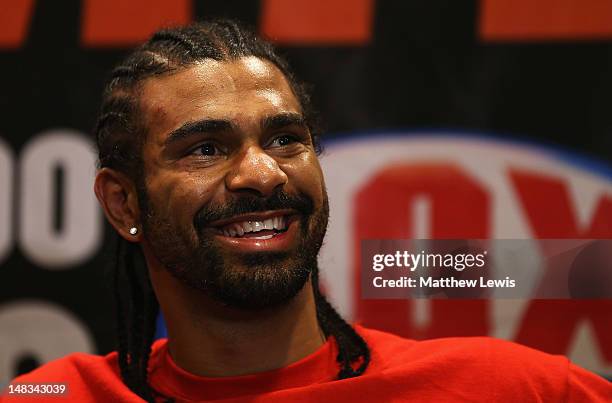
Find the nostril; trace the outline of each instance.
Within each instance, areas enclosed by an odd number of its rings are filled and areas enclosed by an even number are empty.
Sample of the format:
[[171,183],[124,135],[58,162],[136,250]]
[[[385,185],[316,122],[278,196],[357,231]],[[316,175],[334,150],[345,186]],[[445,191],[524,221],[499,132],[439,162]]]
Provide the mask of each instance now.
[[262,196],[266,196],[272,193],[287,183],[289,178],[272,157],[267,156],[267,159],[271,159],[273,163],[262,163],[261,159],[250,159],[245,157],[241,161],[226,177],[226,186],[231,191],[248,193]]
[[249,196],[261,197],[265,197],[266,195],[259,190],[257,189],[244,187],[240,187],[235,189],[229,188],[231,191],[240,195]]

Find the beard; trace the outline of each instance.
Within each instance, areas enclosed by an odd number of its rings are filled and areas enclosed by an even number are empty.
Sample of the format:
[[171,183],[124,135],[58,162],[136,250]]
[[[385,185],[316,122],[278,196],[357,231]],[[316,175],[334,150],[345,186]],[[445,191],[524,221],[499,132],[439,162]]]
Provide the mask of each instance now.
[[[150,244],[153,254],[172,275],[190,287],[197,289],[225,305],[236,308],[253,310],[268,308],[280,305],[297,295],[304,287],[313,272],[318,271],[317,257],[327,229],[329,210],[328,200],[325,192],[322,206],[316,210],[312,199],[304,194],[291,195],[281,190],[268,197],[245,195],[232,199],[223,205],[210,204],[201,208],[194,217],[191,228],[181,228],[168,214],[162,215],[151,203],[145,188],[140,188],[138,197],[143,219],[144,236]],[[216,232],[207,224],[241,214],[254,213],[281,209],[295,210],[299,215],[299,233],[292,249],[281,252],[264,252],[242,253],[222,249],[215,240]]]

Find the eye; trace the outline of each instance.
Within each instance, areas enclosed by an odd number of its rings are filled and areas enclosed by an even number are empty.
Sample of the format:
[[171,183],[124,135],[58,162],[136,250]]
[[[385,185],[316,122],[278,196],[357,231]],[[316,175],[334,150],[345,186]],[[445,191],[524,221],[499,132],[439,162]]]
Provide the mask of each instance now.
[[192,154],[196,155],[209,156],[216,156],[222,153],[221,152],[221,151],[217,145],[213,143],[209,142],[210,143],[204,143],[195,148],[192,152]]
[[273,139],[270,145],[273,148],[283,147],[287,146],[296,142],[297,140],[294,136],[288,135],[282,135]]

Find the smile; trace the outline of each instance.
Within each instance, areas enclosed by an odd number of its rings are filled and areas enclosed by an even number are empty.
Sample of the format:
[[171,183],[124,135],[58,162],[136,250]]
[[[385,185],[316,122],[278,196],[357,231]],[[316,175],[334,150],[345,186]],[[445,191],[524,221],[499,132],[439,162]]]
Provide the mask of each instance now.
[[228,224],[223,226],[218,229],[220,233],[227,237],[233,237],[238,238],[243,237],[257,239],[269,239],[287,230],[287,224],[288,220],[287,216],[282,215],[264,219],[247,220]]
[[266,251],[273,252],[285,251],[294,247],[298,237],[300,224],[299,215],[295,210],[277,210],[271,211],[241,215],[211,223],[210,226],[214,228],[219,242],[237,252],[261,252]]

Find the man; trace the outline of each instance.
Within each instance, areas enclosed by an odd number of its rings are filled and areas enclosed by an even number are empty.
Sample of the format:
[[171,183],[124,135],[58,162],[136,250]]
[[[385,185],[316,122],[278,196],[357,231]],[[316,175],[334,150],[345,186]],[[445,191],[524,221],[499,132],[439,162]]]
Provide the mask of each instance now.
[[[319,138],[305,91],[270,45],[232,22],[219,21],[159,32],[115,69],[106,90],[96,132],[100,161],[94,189],[109,221],[119,235],[115,273],[119,344],[118,352],[103,357],[75,354],[43,366],[12,383],[66,383],[65,400],[82,402],[195,401],[319,402],[510,401],[611,401],[612,388],[606,381],[558,357],[490,338],[450,339],[417,342],[360,327],[350,327],[319,292],[317,258],[328,222],[328,205],[322,172],[317,158]],[[169,339],[152,342],[159,307],[166,318]],[[28,394],[4,394],[5,399],[28,400]],[[61,402],[61,395],[48,397]]]

